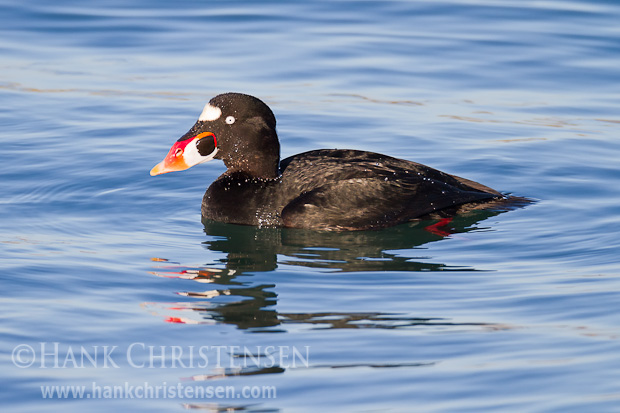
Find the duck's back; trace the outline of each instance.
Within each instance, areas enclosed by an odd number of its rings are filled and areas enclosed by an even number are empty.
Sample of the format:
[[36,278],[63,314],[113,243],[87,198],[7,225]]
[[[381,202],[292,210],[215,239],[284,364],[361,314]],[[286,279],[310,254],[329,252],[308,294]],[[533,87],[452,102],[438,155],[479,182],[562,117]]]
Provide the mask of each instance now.
[[283,225],[288,227],[326,229],[367,229],[384,227],[407,221],[448,207],[502,196],[497,191],[472,181],[444,173],[424,165],[375,153],[352,150],[316,150],[292,156],[281,161],[281,181],[278,197],[283,206],[280,214]]

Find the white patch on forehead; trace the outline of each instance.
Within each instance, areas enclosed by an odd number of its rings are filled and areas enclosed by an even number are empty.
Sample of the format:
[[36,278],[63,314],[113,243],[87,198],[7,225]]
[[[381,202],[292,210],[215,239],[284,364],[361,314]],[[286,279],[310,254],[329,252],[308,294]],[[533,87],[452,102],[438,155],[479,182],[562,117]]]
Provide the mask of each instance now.
[[207,103],[204,108],[198,120],[201,121],[212,121],[216,120],[221,116],[222,112],[220,108],[213,106],[208,103]]

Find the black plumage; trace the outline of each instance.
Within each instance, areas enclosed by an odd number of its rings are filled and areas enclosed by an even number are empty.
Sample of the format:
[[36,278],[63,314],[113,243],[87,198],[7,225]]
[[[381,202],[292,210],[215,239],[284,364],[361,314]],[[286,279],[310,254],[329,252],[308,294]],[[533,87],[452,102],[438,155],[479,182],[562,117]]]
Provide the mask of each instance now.
[[355,230],[388,227],[460,205],[504,198],[499,192],[478,183],[439,171],[421,164],[376,153],[354,150],[321,149],[298,154],[279,161],[279,143],[275,127],[275,117],[267,105],[252,96],[235,93],[228,93],[214,97],[208,104],[209,110],[222,111],[215,119],[199,120],[182,139],[189,139],[208,131],[216,137],[217,151],[213,156],[224,161],[227,171],[208,187],[202,202],[202,219],[229,223],[262,226],[278,226],[327,230]]

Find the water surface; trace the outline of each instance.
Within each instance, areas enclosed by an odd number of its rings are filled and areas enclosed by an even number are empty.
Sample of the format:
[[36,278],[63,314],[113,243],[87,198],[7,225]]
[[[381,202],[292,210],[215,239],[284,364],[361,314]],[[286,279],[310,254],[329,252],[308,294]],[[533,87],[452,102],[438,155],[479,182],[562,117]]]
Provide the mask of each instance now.
[[[611,1],[454,1],[319,2],[108,2],[104,5],[38,2],[0,2],[0,69],[1,123],[0,180],[2,315],[1,403],[6,411],[181,411],[187,409],[218,411],[617,411],[620,402],[619,313],[620,150],[620,73],[620,6]],[[417,222],[380,231],[332,233],[200,223],[200,202],[205,189],[225,168],[216,161],[180,173],[151,178],[148,172],[195,120],[208,98],[228,90],[253,94],[268,102],[277,117],[283,157],[319,147],[371,150],[419,162],[537,202],[506,213],[480,213],[458,217],[437,234],[424,229],[435,221]],[[139,397],[134,389],[231,387],[276,390],[256,397]],[[42,386],[87,386],[84,397],[42,398]],[[133,397],[104,397],[114,387],[134,386]]]

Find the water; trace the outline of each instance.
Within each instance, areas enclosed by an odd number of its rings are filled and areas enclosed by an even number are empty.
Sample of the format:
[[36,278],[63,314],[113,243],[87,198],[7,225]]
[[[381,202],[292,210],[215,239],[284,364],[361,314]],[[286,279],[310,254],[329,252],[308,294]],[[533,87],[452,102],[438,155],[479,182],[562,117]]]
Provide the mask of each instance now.
[[[107,2],[103,5],[37,1],[0,3],[1,189],[1,390],[3,411],[231,411],[575,411],[620,412],[620,321],[619,204],[620,5],[612,1],[461,1],[395,2]],[[226,90],[249,93],[264,99],[276,113],[283,156],[322,147],[372,150],[423,163],[538,202],[512,212],[461,217],[448,225],[449,237],[423,230],[431,221],[377,231],[338,234],[200,224],[200,202],[206,186],[224,170],[220,162],[212,162],[184,172],[152,178],[147,172],[192,124],[209,98]],[[84,396],[43,398],[44,386],[85,386]],[[203,390],[205,397],[179,396]],[[237,394],[220,394],[229,385]]]

